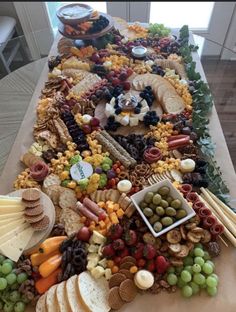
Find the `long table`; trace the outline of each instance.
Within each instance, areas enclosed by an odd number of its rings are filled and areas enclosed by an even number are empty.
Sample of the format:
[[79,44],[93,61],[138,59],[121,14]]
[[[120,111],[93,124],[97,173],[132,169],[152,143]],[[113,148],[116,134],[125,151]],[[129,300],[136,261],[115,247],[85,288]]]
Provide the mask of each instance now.
[[[234,291],[236,284],[236,251],[229,244],[228,248],[222,245],[222,251],[220,256],[216,260],[216,271],[220,278],[218,295],[213,298],[209,297],[205,294],[187,299],[182,298],[179,291],[175,294],[168,294],[164,292],[157,295],[146,294],[137,296],[133,302],[124,306],[120,311],[139,312],[147,311],[150,312],[167,312],[186,312],[191,310],[191,312],[208,312],[212,310],[216,312],[232,312],[236,311],[236,298]],[[0,178],[0,194],[6,194],[13,190],[13,182],[17,176],[24,168],[20,162],[20,157],[29,147],[33,141],[32,131],[36,116],[36,108],[41,89],[42,89],[47,78],[48,69],[46,64],[43,69],[39,80],[16,138]],[[223,133],[215,107],[214,106],[210,116],[210,132],[213,140],[216,144],[215,158],[222,171],[223,177],[230,190],[231,199],[236,199],[236,176]],[[193,52],[193,56],[197,69],[201,75],[202,79],[207,81],[197,52]],[[49,55],[55,55],[57,50],[57,43],[60,38],[58,34]],[[30,307],[27,311],[34,311]],[[190,39],[193,43],[193,38],[191,35]]]

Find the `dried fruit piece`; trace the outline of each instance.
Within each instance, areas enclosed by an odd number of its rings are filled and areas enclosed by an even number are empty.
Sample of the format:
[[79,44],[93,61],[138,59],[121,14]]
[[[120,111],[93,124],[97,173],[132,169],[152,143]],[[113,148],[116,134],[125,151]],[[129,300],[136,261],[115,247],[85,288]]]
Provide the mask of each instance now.
[[198,243],[201,239],[201,234],[194,233],[190,231],[187,233],[187,238],[190,242],[194,243]]
[[203,229],[203,234],[201,240],[202,243],[206,243],[210,242],[211,238],[211,233],[207,230]]
[[169,247],[170,251],[174,253],[179,253],[181,250],[181,246],[178,242],[177,244],[170,244]]
[[187,233],[185,228],[184,225],[181,225],[180,227],[180,231],[182,238],[182,239],[186,240],[187,238]]
[[188,249],[187,245],[181,245],[181,249],[180,252],[179,252],[176,254],[174,255],[178,258],[182,258],[186,257],[189,253],[189,247]]
[[174,230],[176,229],[169,231],[167,234],[167,241],[172,244],[176,244],[180,242],[181,240],[181,235],[179,230]]

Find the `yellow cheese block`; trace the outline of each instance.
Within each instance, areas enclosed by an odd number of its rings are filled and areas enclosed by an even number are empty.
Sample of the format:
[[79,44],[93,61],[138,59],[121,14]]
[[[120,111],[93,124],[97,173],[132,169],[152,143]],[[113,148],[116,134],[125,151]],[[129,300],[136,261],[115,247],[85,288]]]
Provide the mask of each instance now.
[[16,226],[20,225],[26,221],[24,220],[26,219],[22,218],[18,220],[13,220],[13,221],[7,224],[0,226],[0,236],[1,236],[7,233],[15,228],[16,228]]
[[3,214],[0,215],[0,219],[2,220],[6,220],[12,218],[19,218],[23,216],[24,215],[24,211],[20,211],[20,212],[13,213]]
[[2,236],[0,236],[0,248],[1,246],[1,245],[5,243],[5,242],[13,237],[17,237],[18,234],[27,228],[31,227],[30,226],[29,223],[25,222],[23,224],[16,226],[15,227],[15,228],[4,235]]
[[16,213],[24,210],[25,209],[23,205],[21,204],[22,205],[17,205],[11,204],[13,205],[0,205],[0,216],[4,214],[12,213]]
[[7,257],[16,262],[18,261],[24,250],[27,245],[32,237],[32,236],[34,232],[33,228],[31,226],[19,232],[16,237],[13,237],[0,246],[0,252]]

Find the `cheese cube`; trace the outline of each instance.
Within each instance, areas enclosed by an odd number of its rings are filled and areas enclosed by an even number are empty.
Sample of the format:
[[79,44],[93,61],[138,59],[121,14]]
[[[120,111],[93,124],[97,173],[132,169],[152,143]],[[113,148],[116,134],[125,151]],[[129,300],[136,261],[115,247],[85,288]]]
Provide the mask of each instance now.
[[149,107],[147,106],[145,106],[141,108],[141,113],[145,113],[149,111]]
[[129,123],[129,116],[127,115],[123,117],[120,122],[123,126],[127,126]]
[[115,114],[115,110],[114,110],[113,106],[108,103],[107,102],[105,109],[105,113],[106,117],[108,117]]
[[139,119],[136,117],[130,117],[130,126],[132,127],[133,126],[137,126],[139,122]]
[[139,116],[138,117],[140,121],[143,121],[144,117],[146,113],[141,113],[137,115]]

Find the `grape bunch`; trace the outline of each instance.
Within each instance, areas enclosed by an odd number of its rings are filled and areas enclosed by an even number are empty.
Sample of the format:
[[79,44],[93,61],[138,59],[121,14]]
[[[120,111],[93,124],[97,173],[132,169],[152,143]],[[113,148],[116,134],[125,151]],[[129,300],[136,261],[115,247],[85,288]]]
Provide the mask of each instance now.
[[181,289],[182,295],[187,298],[200,292],[201,289],[205,289],[209,296],[215,296],[217,293],[218,280],[218,276],[214,272],[214,263],[210,260],[210,256],[208,252],[204,250],[201,244],[197,244],[196,246],[184,260],[184,267],[170,267],[168,270],[167,281],[171,286],[174,285]]
[[169,35],[171,31],[168,27],[167,29],[163,24],[153,23],[155,24],[150,24],[149,28],[148,29],[150,34],[154,36],[157,35],[159,37],[165,37]]
[[20,286],[30,278],[25,272],[18,273],[15,263],[11,260],[0,255],[0,310],[6,312],[25,312],[26,305],[29,301],[19,290]]

